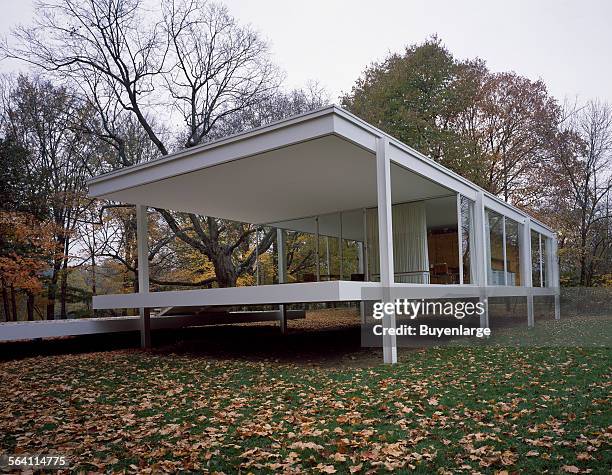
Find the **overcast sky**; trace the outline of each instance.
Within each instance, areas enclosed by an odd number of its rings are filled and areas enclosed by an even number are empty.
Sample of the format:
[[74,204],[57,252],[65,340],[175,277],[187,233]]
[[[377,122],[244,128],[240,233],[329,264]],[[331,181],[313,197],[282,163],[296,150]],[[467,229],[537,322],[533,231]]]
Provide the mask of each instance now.
[[[316,80],[330,92],[334,101],[341,92],[348,91],[365,66],[374,61],[383,59],[389,51],[400,51],[406,45],[421,41],[436,33],[457,58],[481,57],[493,71],[513,70],[532,79],[543,78],[553,95],[560,99],[577,96],[582,100],[597,97],[612,102],[612,0],[513,0],[509,1],[475,0],[395,0],[346,1],[342,0],[312,0],[301,2],[282,0],[225,0],[230,12],[242,22],[250,24],[269,40],[276,62],[286,72],[288,87],[300,87],[310,80]],[[0,34],[7,34],[15,24],[29,22],[33,13],[33,0],[1,0]],[[15,69],[15,63],[0,63],[0,71]]]

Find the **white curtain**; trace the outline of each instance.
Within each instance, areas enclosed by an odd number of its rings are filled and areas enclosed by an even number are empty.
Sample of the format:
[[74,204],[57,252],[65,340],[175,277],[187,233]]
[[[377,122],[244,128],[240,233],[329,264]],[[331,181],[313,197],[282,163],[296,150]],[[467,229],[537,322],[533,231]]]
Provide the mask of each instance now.
[[[429,264],[427,242],[426,213],[424,201],[394,205],[392,209],[393,231],[393,243],[395,282],[412,283],[429,283]],[[378,231],[378,224],[377,209],[368,209],[366,214],[369,264],[369,270],[373,280],[379,280],[380,266],[379,262]]]

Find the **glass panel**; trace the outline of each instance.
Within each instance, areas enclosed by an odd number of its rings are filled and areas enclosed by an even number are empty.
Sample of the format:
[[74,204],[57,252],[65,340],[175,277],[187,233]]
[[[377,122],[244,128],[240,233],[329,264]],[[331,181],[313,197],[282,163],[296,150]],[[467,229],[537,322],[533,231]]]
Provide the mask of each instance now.
[[511,219],[507,218],[505,219],[506,225],[506,244],[507,276],[507,285],[516,286],[521,285],[520,264],[519,230],[519,224]]
[[363,274],[359,270],[359,247],[357,241],[343,239],[343,261],[342,280],[363,280]]
[[[262,242],[267,239],[271,240],[271,245],[263,252],[257,255],[257,259],[254,279],[252,283],[259,285],[274,284],[277,278],[276,251],[276,228],[261,226],[256,233],[254,246],[258,242]],[[242,284],[241,280],[239,280],[239,284]]]
[[[396,283],[410,283],[425,284],[430,282],[430,271],[433,266],[432,261],[430,231],[435,230],[439,234],[448,234],[438,241],[440,251],[439,258],[444,260],[440,267],[439,278],[445,283],[455,283],[458,275],[457,210],[456,197],[451,197],[445,202],[440,199],[393,204],[392,208],[393,236],[394,279]],[[367,209],[367,232],[370,281],[380,281],[377,209]]]
[[379,257],[378,230],[378,223],[377,208],[371,208],[366,210],[366,233],[367,245],[368,275],[368,280],[374,282],[380,282]]
[[340,280],[340,247],[339,237],[341,233],[340,217],[340,213],[334,213],[319,216],[320,242],[320,281]]
[[472,283],[471,254],[471,244],[473,237],[472,228],[473,230],[473,202],[464,196],[461,196],[460,200],[461,219],[462,227],[461,231],[462,249],[463,273],[463,283],[468,284]]
[[541,287],[540,274],[540,255],[539,234],[535,231],[531,230],[531,249],[532,271],[532,287]]
[[549,274],[548,270],[548,238],[542,235],[541,238],[541,242],[542,274],[542,280],[545,287],[550,285],[548,281]]
[[294,231],[286,231],[285,241],[287,273],[287,282],[307,282],[316,280],[316,243],[315,236],[309,233]]
[[433,284],[458,284],[460,280],[459,232],[458,227],[457,200],[456,195],[447,197],[428,200],[424,202],[426,215],[427,245],[428,268],[429,272],[429,282]]
[[321,270],[321,280],[327,281],[330,280],[339,280],[340,276],[339,245],[338,238],[327,236],[321,236],[321,251],[322,255]]
[[502,215],[490,210],[486,210],[486,228],[488,239],[487,247],[488,263],[488,285],[505,285],[504,270],[503,221]]
[[[364,237],[364,214],[362,209],[340,213],[333,213],[314,217],[283,221],[274,224],[285,230],[285,255],[287,268],[286,277],[287,282],[311,282],[317,280],[317,262],[319,266],[319,276],[322,281],[343,279],[348,280],[364,280],[364,266],[359,259],[364,257],[360,251]],[[278,245],[275,234],[272,239],[274,251],[269,266],[263,254],[259,259],[259,283],[278,283]],[[319,234],[318,246],[319,252],[317,257],[317,229]],[[270,266],[272,273],[267,272]],[[263,234],[260,230],[260,239]]]
[[360,265],[360,245],[359,241],[363,240],[364,229],[363,212],[362,210],[342,212],[342,233],[343,239],[342,280],[347,280],[362,281],[365,279],[363,265]]

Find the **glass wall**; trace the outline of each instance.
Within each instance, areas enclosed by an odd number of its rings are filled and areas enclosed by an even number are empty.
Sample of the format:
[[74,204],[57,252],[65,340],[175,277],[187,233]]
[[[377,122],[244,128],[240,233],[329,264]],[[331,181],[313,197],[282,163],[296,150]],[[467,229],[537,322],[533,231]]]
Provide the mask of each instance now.
[[354,280],[361,281],[365,280],[363,258],[363,256],[360,251],[360,241],[363,241],[364,227],[364,214],[363,209],[341,213],[341,222],[342,226],[341,233],[343,237],[342,241],[341,261],[340,259],[341,267],[341,280]]
[[313,234],[305,232],[285,230],[285,242],[286,282],[307,282],[316,280],[316,240]]
[[542,286],[550,286],[549,277],[549,272],[548,265],[549,261],[548,258],[548,250],[549,246],[548,242],[548,238],[543,235],[540,235],[540,240],[541,244],[540,249],[540,253],[542,261],[541,269],[542,275]]
[[487,259],[488,263],[487,276],[487,281],[489,285],[505,285],[505,267],[504,231],[503,215],[490,210],[486,210],[485,227],[487,239]]
[[[402,203],[397,203],[392,206],[393,236],[394,277],[396,283],[441,284],[460,284],[460,265],[458,231],[458,205],[456,195]],[[370,280],[379,281],[379,253],[377,208],[371,208],[366,211],[366,238]],[[469,244],[466,258],[468,262],[465,272],[469,272]],[[470,223],[471,218],[465,222]]]
[[463,275],[463,284],[469,284],[473,282],[473,277],[471,253],[471,245],[473,238],[473,202],[464,196],[460,196],[461,232],[461,244]]
[[487,239],[487,256],[488,268],[487,281],[489,285],[501,285],[516,286],[521,285],[520,256],[520,228],[519,223],[513,220],[491,210],[486,210],[485,223]]
[[[355,210],[341,213],[333,213],[319,216],[273,223],[276,228],[283,230],[285,243],[286,282],[306,282],[340,280],[365,280],[364,269],[364,256],[362,252],[364,236],[364,210]],[[268,283],[266,256],[262,254],[258,259],[259,283]],[[278,258],[274,256],[274,265],[278,268]],[[273,244],[274,249],[279,249],[275,238]]]
[[550,277],[550,258],[549,254],[550,250],[550,242],[549,238],[532,230],[531,235],[532,270],[532,285],[535,287],[542,287],[551,286]]
[[541,261],[540,234],[532,230],[531,233],[531,250],[532,272],[532,287],[542,287],[541,272],[541,267],[540,265]]
[[505,218],[506,242],[506,261],[507,281],[506,285],[518,286],[521,285],[520,256],[520,231],[519,223],[507,217]]

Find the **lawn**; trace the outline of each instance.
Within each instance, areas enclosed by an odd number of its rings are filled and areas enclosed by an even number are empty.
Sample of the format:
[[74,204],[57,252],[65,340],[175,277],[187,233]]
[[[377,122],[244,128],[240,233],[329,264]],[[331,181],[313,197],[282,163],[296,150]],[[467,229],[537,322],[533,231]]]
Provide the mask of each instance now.
[[[150,352],[122,349],[110,351],[22,358],[0,362],[0,449],[7,452],[68,454],[74,470],[143,472],[178,471],[241,473],[299,472],[346,473],[387,472],[490,473],[535,472],[568,473],[609,473],[612,463],[611,348],[560,347],[444,347],[401,351],[401,362],[394,367],[380,365],[378,351],[343,348],[340,359],[305,363],[291,356],[291,344],[278,356],[231,353],[217,356],[195,350],[195,341],[179,341]],[[573,319],[560,322],[540,322],[553,334],[560,324],[570,331],[589,324],[589,319]],[[591,320],[594,333],[609,327],[610,318]],[[344,328],[326,341],[334,341],[350,333]]]

